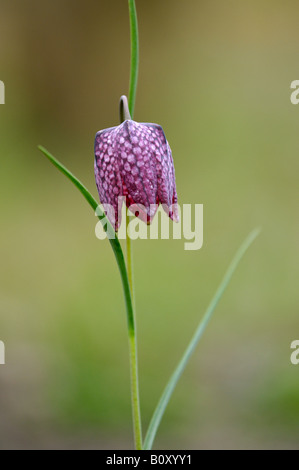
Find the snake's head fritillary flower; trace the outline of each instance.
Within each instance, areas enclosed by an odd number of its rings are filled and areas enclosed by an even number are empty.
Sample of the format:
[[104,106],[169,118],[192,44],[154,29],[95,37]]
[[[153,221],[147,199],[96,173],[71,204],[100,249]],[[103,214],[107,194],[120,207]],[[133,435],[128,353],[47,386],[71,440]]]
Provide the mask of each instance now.
[[146,223],[151,223],[160,203],[171,219],[178,222],[177,198],[174,167],[171,150],[161,126],[156,124],[146,123],[139,123],[127,118],[121,125],[100,131],[96,134],[95,143],[95,161],[94,166],[96,183],[100,199],[109,220],[117,231],[121,222],[121,209],[119,201],[125,200],[127,208]]

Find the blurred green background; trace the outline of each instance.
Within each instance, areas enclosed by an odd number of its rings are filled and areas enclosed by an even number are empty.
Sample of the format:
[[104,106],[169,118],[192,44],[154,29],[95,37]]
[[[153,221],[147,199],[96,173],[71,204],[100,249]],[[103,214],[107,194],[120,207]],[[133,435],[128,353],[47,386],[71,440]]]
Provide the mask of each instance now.
[[[204,247],[198,251],[184,251],[184,241],[136,241],[134,247],[143,424],[145,429],[162,390],[212,296],[236,248],[251,229],[259,225],[264,230],[240,266],[171,401],[155,443],[155,448],[183,449],[244,448],[299,448],[299,367],[290,363],[290,342],[299,338],[298,309],[298,193],[299,107],[290,104],[290,82],[298,78],[298,2],[292,1],[137,0],[140,35],[140,71],[135,114],[135,120],[162,124],[174,155],[179,203],[204,203]],[[6,366],[0,366],[0,448],[132,448],[128,353],[125,311],[118,271],[108,242],[95,239],[96,218],[79,193],[36,149],[41,143],[69,167],[96,196],[93,169],[94,135],[98,130],[118,124],[118,101],[121,94],[127,93],[130,57],[128,8],[126,1],[76,0],[0,0],[0,78],[6,85],[6,104],[0,106],[1,203],[1,229],[0,338],[6,345]]]

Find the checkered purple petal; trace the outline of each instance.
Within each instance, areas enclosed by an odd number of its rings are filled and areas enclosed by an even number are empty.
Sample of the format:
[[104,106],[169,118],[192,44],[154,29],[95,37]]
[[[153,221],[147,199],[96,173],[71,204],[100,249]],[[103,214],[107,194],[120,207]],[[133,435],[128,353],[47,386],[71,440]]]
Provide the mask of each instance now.
[[[120,126],[106,129],[97,133],[95,143],[95,177],[101,203],[103,204],[109,219],[117,230],[120,224],[120,213],[121,207],[118,207],[118,197],[124,196],[128,207],[145,222],[150,223],[158,208],[160,202],[168,214],[173,220],[178,221],[176,207],[177,199],[173,161],[170,148],[163,131],[162,127],[156,124],[140,123],[130,120],[126,120]],[[109,205],[108,209],[105,208],[105,203]]]

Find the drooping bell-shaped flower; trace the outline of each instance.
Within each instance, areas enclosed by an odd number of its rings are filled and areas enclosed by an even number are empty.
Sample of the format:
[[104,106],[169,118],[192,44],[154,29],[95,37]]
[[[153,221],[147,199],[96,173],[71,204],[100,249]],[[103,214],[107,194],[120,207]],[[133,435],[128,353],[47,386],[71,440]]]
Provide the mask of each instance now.
[[171,150],[161,126],[149,123],[138,123],[132,120],[128,112],[126,97],[121,97],[121,116],[124,108],[124,122],[118,126],[102,130],[96,134],[95,143],[95,161],[94,166],[96,183],[100,199],[108,218],[117,231],[121,222],[121,204],[123,200],[132,212],[146,223],[150,223],[156,212],[160,203],[171,219],[177,222],[179,220],[177,206],[177,198],[173,160]]

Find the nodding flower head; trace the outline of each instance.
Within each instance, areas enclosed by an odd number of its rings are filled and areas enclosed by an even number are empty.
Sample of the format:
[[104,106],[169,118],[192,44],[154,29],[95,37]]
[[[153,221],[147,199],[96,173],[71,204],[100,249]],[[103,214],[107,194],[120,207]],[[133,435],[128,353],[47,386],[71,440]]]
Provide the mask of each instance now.
[[120,103],[121,119],[125,118],[121,125],[100,131],[96,134],[95,143],[95,161],[94,166],[96,183],[100,199],[109,220],[117,231],[121,222],[121,206],[120,202],[125,201],[131,212],[147,223],[151,223],[160,203],[171,219],[178,222],[177,198],[174,167],[171,150],[161,126],[149,123],[138,123],[130,119],[127,104],[127,99],[123,96]]

